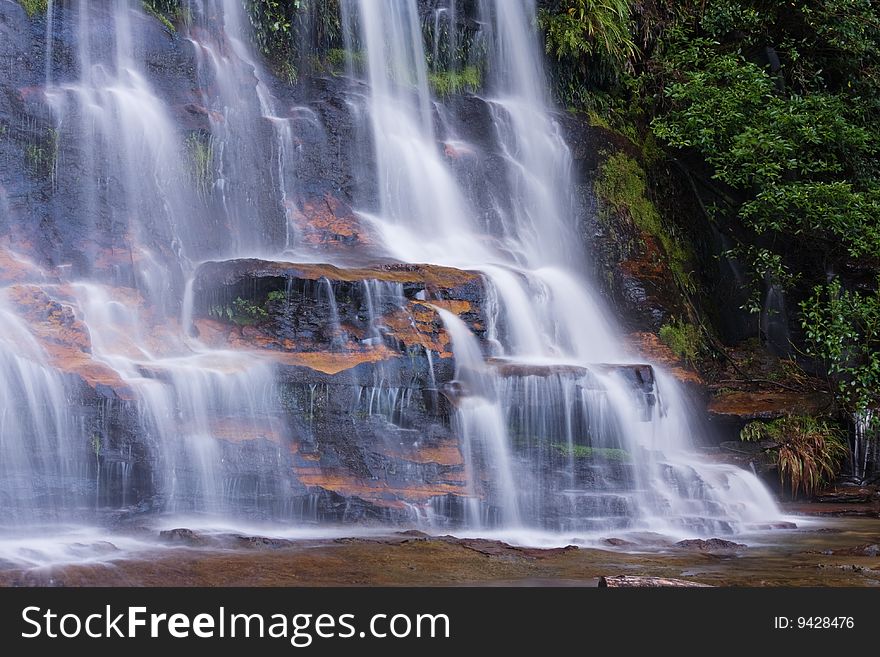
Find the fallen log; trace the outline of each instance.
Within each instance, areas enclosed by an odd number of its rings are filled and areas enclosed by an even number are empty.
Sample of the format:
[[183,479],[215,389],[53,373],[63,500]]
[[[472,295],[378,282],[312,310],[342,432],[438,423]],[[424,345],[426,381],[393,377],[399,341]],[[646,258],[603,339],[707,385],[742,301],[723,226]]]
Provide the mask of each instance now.
[[599,578],[598,586],[612,588],[641,587],[712,587],[710,585],[692,581],[680,579],[645,576],[639,576],[622,575],[618,576],[603,576]]

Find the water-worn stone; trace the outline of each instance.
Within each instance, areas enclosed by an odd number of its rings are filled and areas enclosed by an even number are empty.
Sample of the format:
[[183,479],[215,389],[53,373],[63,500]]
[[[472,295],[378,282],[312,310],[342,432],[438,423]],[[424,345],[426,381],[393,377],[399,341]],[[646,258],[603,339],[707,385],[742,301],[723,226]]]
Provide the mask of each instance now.
[[715,396],[710,402],[708,407],[709,413],[719,419],[728,419],[732,421],[740,421],[773,419],[790,415],[820,415],[832,408],[833,400],[829,394],[821,392],[794,392],[779,390],[754,391],[756,392],[740,391],[726,392]]

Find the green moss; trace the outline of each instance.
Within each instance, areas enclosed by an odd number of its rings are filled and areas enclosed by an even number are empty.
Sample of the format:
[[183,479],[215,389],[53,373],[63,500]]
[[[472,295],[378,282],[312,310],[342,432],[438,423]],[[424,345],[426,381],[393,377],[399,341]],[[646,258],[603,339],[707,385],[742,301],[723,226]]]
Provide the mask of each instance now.
[[18,1],[30,17],[47,12],[48,0],[20,0]]
[[468,66],[458,71],[443,71],[433,72],[428,74],[428,80],[435,93],[439,96],[446,96],[467,91],[475,91],[480,87],[482,80],[481,72],[479,68],[475,66]]
[[615,213],[628,216],[640,230],[656,239],[664,250],[670,269],[682,289],[690,289],[690,281],[687,266],[690,259],[689,251],[664,224],[655,206],[647,196],[646,174],[638,162],[624,153],[618,152],[609,156],[602,166],[594,189],[601,202],[612,209]]
[[594,110],[589,110],[587,114],[590,126],[595,127],[602,128],[606,130],[612,131],[611,125],[607,119],[599,114]]
[[164,12],[166,10],[165,3],[161,3],[156,0],[142,0],[142,6],[144,11],[159,21],[169,33],[173,34],[176,32],[176,28],[169,18]]
[[564,443],[553,443],[551,447],[564,456],[579,459],[596,459],[609,461],[626,462],[631,461],[631,456],[626,450],[613,448],[600,448],[581,445],[576,444],[571,446]]
[[661,341],[665,344],[679,357],[691,362],[695,361],[703,347],[700,331],[696,326],[678,320],[674,321],[661,327],[659,334]]
[[355,72],[362,72],[366,70],[366,51],[351,51],[340,48],[329,49],[326,58],[327,68],[333,73],[338,74],[344,72],[349,60]]

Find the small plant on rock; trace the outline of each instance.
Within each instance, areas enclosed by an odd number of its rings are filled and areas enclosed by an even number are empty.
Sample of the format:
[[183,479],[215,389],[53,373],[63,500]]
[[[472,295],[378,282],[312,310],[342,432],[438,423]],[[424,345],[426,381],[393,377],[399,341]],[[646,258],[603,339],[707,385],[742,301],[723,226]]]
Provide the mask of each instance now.
[[766,441],[762,448],[777,466],[781,484],[789,484],[793,496],[802,491],[805,495],[811,495],[823,486],[832,482],[839,472],[842,462],[849,451],[841,429],[824,420],[809,416],[789,416],[768,422],[751,422],[740,433],[740,440],[754,442]]

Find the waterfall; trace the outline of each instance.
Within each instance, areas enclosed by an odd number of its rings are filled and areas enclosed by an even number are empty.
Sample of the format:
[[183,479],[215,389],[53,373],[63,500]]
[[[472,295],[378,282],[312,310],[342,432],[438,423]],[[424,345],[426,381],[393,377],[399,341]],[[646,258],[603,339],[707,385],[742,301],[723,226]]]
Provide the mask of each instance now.
[[[290,215],[293,210],[294,149],[292,119],[282,115],[266,82],[269,78],[249,47],[249,25],[241,0],[192,0],[190,7],[194,17],[186,33],[196,52],[201,86],[199,92],[210,119],[212,140],[202,147],[216,169],[208,172],[214,178],[207,182],[225,217],[230,234],[220,250],[228,256],[259,255],[278,252],[293,245]],[[276,180],[267,185],[263,177],[264,161],[268,156],[274,159]]]
[[81,435],[78,443],[76,428],[68,410],[68,394],[61,376],[45,364],[45,355],[21,318],[11,311],[6,300],[0,297],[0,319],[3,329],[0,339],[0,416],[0,525],[20,526],[25,524],[74,521],[93,499],[94,491],[80,489],[77,482],[87,479],[89,450],[88,437]]
[[[548,95],[531,0],[441,1],[423,23],[417,0],[343,0],[341,8],[349,59],[345,77],[337,69],[295,89],[283,84],[255,49],[251,21],[241,0],[186,0],[173,37],[135,0],[49,1],[42,65],[35,68],[42,95],[40,161],[52,160],[44,188],[33,171],[22,176],[46,227],[42,270],[0,277],[0,523],[4,526],[168,514],[289,522],[365,519],[467,530],[585,534],[644,529],[684,535],[733,532],[778,516],[774,501],[753,473],[706,461],[693,448],[699,429],[678,385],[666,372],[626,351],[620,330],[586,275],[572,182],[572,158]],[[431,79],[466,68],[482,71],[482,91],[449,100],[432,90]],[[25,194],[2,182],[0,205],[4,218]],[[347,146],[352,158],[321,181],[326,159],[344,159]],[[0,258],[12,242],[4,220]],[[321,250],[312,249],[311,219],[321,240]],[[424,43],[425,27],[433,26],[434,42]],[[310,108],[293,105],[311,92]],[[169,69],[182,83],[166,83]]]
[[[451,134],[437,134],[436,107],[428,86],[416,1],[388,2],[361,0],[348,10],[358,18],[360,44],[367,50],[370,122],[378,172],[379,213],[368,215],[394,256],[410,262],[427,262],[483,271],[498,308],[488,333],[496,337],[496,354],[482,354],[477,341],[457,318],[440,310],[451,336],[457,364],[456,421],[466,462],[469,494],[487,500],[479,510],[471,500],[468,523],[512,529],[522,526],[560,531],[590,531],[621,527],[642,527],[670,532],[732,531],[779,514],[774,501],[754,475],[730,466],[706,463],[694,454],[685,403],[676,383],[657,368],[651,391],[639,401],[620,376],[634,356],[627,354],[606,309],[602,307],[576,263],[570,154],[549,108],[534,23],[533,2],[480,2],[481,35],[486,51],[486,103],[496,131],[495,140],[506,170],[506,183],[490,202],[498,216],[488,223],[479,218],[475,199],[444,157],[437,141],[459,139],[448,122],[440,122]],[[501,377],[484,363],[488,357],[511,374]]]
[[855,435],[851,451],[851,462],[850,466],[852,474],[858,481],[865,482],[876,474],[880,460],[880,430],[878,430],[876,411],[870,409],[865,411],[854,414]]
[[[93,358],[109,367],[136,396],[138,425],[155,467],[151,477],[156,511],[231,514],[244,512],[270,515],[283,504],[284,492],[275,487],[280,475],[264,463],[282,468],[280,446],[285,436],[272,365],[245,353],[211,349],[189,335],[192,299],[189,283],[196,259],[205,253],[214,220],[186,159],[203,157],[201,175],[218,177],[209,186],[221,188],[228,239],[214,244],[215,252],[244,252],[264,248],[273,238],[280,249],[286,245],[285,229],[254,228],[250,195],[261,186],[256,160],[264,156],[251,129],[257,118],[271,115],[272,107],[258,69],[244,46],[239,2],[197,3],[202,11],[224,11],[220,27],[204,39],[213,45],[225,43],[224,58],[202,43],[198,52],[214,55],[218,68],[214,71],[226,120],[211,125],[219,132],[199,147],[221,152],[188,154],[166,105],[147,80],[140,60],[139,25],[146,20],[137,3],[115,0],[111,3],[81,2],[75,10],[79,79],[49,85],[46,92],[60,139],[76,133],[79,159],[70,163],[84,171],[75,202],[91,239],[84,247],[88,252],[109,241],[129,254],[130,275],[118,266],[75,272],[60,295],[84,325]],[[61,423],[66,402],[58,377],[39,365],[40,357],[31,354],[32,361],[15,361],[21,388],[41,404],[52,405],[57,416],[31,410],[9,432],[61,450],[81,449],[90,438]],[[254,441],[257,455],[249,465],[225,455],[224,441]],[[108,229],[97,209],[112,192],[113,223],[123,227],[121,235]],[[30,465],[30,471],[61,479],[57,467],[45,462]],[[28,472],[12,442],[8,462],[11,471]],[[285,121],[275,134],[280,142],[290,136]],[[278,145],[279,159],[292,149],[287,143]],[[240,102],[240,89],[250,87],[254,93]],[[233,175],[234,184],[223,185],[223,175]],[[96,30],[94,25],[113,25],[109,31]],[[27,333],[16,332],[15,338],[25,342]],[[64,467],[73,462],[65,451]],[[241,167],[231,174],[225,167]],[[257,108],[250,115],[248,102]]]

